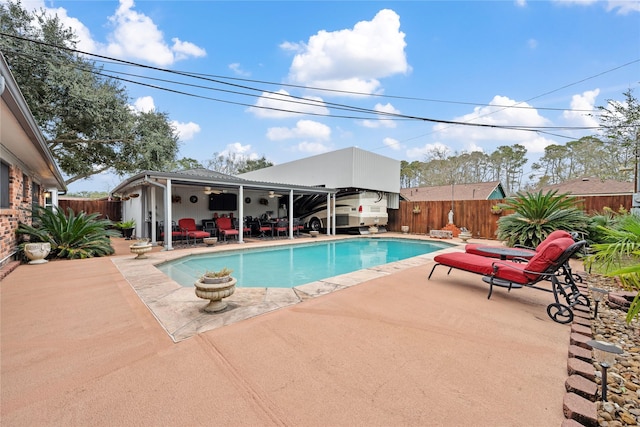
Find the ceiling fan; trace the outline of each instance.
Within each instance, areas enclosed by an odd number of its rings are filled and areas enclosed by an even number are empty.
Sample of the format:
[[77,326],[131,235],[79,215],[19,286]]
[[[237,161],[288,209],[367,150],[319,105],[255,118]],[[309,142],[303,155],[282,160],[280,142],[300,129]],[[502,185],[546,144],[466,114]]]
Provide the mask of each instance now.
[[204,194],[208,195],[213,194],[219,194],[223,193],[223,190],[213,189],[211,187],[207,186],[205,187],[204,188]]
[[282,197],[283,195],[275,193],[275,191],[269,191],[268,196],[270,198],[278,197]]

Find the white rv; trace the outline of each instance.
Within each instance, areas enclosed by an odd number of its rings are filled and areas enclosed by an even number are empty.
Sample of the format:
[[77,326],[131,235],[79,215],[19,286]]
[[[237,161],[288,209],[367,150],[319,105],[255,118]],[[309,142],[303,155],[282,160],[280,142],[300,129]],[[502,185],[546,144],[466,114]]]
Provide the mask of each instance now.
[[[365,232],[373,225],[384,229],[388,221],[386,193],[374,191],[351,189],[343,189],[336,194],[335,205],[331,207],[331,212],[335,214],[336,230],[346,231]],[[305,196],[294,203],[294,212],[306,229],[318,231],[331,228],[331,221],[327,220],[326,197]]]

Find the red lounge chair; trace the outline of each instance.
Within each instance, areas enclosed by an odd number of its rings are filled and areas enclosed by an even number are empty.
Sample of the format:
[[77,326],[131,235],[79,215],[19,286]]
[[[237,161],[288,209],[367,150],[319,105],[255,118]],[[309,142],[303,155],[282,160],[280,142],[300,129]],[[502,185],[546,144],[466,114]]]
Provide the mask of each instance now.
[[210,237],[210,233],[206,231],[198,230],[194,218],[183,218],[178,221],[179,229],[187,236],[187,245],[190,239],[193,239],[194,243],[199,239],[202,239]]
[[[538,252],[525,264],[507,260],[501,260],[469,253],[455,252],[438,255],[434,258],[436,262],[429,275],[430,279],[436,267],[442,265],[449,267],[448,275],[453,268],[482,275],[484,281],[488,283],[490,287],[488,297],[491,297],[494,285],[508,288],[508,290],[525,286],[553,293],[555,301],[547,307],[547,312],[550,318],[559,323],[570,323],[573,319],[573,312],[571,308],[577,304],[589,306],[589,301],[587,297],[581,294],[574,281],[572,275],[565,275],[563,284],[558,278],[559,272],[574,254],[586,245],[586,241],[575,242],[571,237],[555,239]],[[535,285],[542,280],[551,281],[552,290]],[[567,304],[562,304],[558,299],[562,296]]]
[[222,236],[225,241],[227,240],[227,236],[234,236],[238,239],[239,231],[233,228],[232,223],[232,219],[228,217],[221,217],[217,219],[216,224],[218,228],[218,232],[220,236]]
[[[519,255],[507,255],[506,259],[519,258],[531,258],[538,252],[544,249],[549,243],[558,238],[572,238],[571,234],[562,230],[555,230],[546,237],[535,249],[520,247],[517,246],[513,248],[515,253]],[[476,244],[467,244],[465,247],[465,252],[473,254],[491,257],[500,258],[499,253],[492,253],[482,249],[489,248],[498,247],[500,246],[495,246]]]

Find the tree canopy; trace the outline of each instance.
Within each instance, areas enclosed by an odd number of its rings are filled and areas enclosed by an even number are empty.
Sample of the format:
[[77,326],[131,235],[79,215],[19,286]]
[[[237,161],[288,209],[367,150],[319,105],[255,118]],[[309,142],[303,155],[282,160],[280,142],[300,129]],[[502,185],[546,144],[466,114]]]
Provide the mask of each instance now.
[[66,184],[109,170],[122,174],[148,169],[161,170],[168,168],[175,161],[178,150],[178,138],[165,113],[155,111],[139,113],[130,107],[126,90],[118,81],[101,75],[101,67],[73,50],[78,42],[71,28],[65,28],[57,17],[48,16],[42,11],[30,13],[23,8],[20,2],[0,3],[0,47],[33,115],[48,143],[50,149],[59,166],[67,177]]
[[600,106],[598,116],[602,129],[601,135],[586,136],[563,144],[553,144],[546,147],[544,155],[531,165],[533,173],[528,177],[531,183],[522,183],[527,151],[523,145],[501,146],[492,153],[475,152],[450,154],[446,149],[433,149],[426,156],[425,161],[401,162],[401,188],[446,185],[453,183],[471,183],[491,181],[500,181],[507,194],[513,194],[525,187],[532,189],[584,177],[593,177],[623,181],[631,181],[636,173],[640,159],[640,106],[631,89],[623,93],[625,97],[624,102],[607,100],[607,107]]

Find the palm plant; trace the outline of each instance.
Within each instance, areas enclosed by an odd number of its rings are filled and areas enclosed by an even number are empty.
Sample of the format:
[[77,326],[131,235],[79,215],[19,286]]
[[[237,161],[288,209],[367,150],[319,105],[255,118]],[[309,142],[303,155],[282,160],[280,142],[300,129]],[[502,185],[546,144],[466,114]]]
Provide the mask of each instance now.
[[589,219],[583,210],[576,207],[577,200],[567,194],[557,194],[557,191],[551,191],[545,194],[541,191],[537,193],[524,193],[518,192],[515,197],[510,197],[500,206],[506,209],[513,210],[514,213],[500,218],[498,221],[497,238],[506,241],[509,246],[521,245],[529,247],[535,247],[553,231],[558,230],[586,233]]
[[626,289],[638,291],[627,314],[627,323],[640,313],[640,216],[629,214],[621,216],[614,227],[599,227],[605,242],[592,245],[593,254],[587,258],[586,265],[592,265],[596,263],[601,266],[606,274],[610,276],[617,276]]
[[30,242],[49,242],[51,246],[51,253],[52,257],[74,259],[109,255],[114,253],[109,236],[120,236],[116,231],[108,229],[113,223],[106,219],[99,219],[99,213],[88,214],[81,212],[76,215],[70,207],[65,214],[61,209],[47,209],[36,205],[31,211],[32,225],[20,224],[17,231],[18,234],[30,236]]

